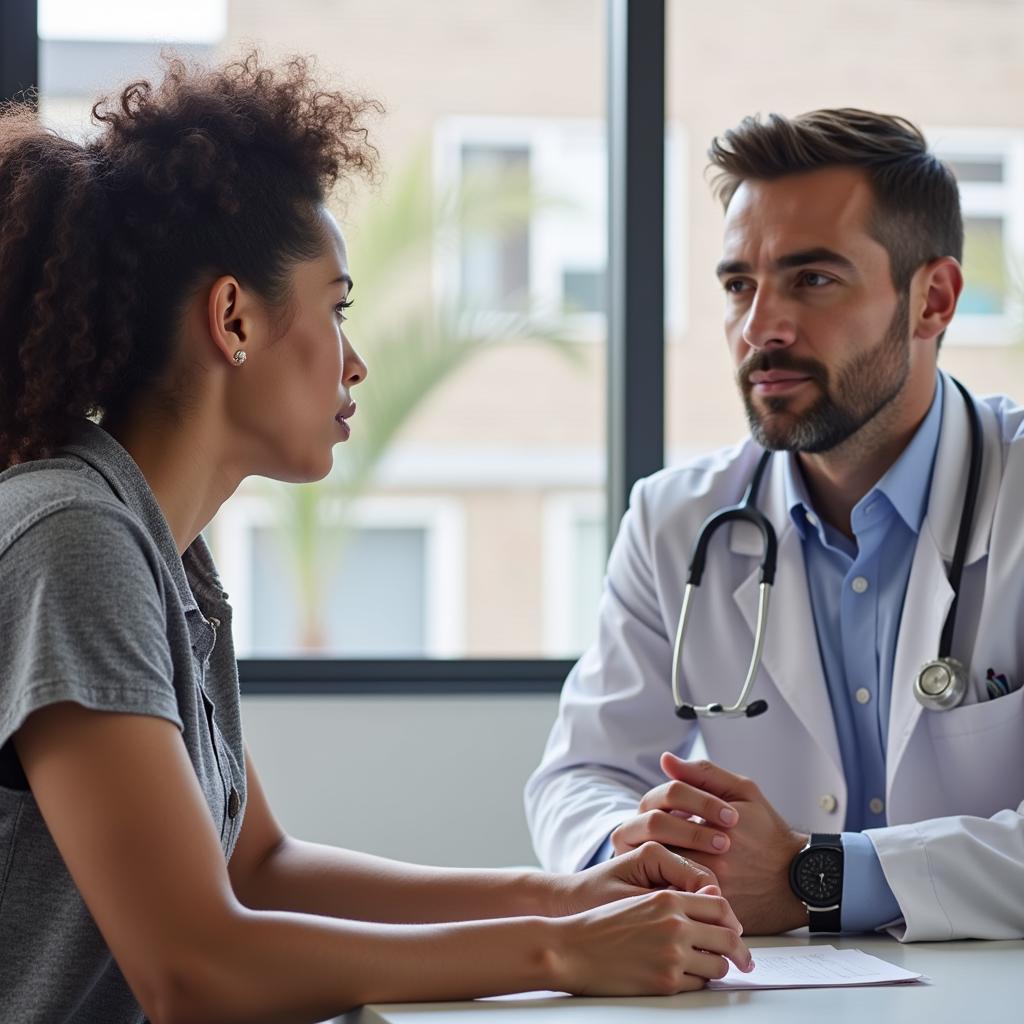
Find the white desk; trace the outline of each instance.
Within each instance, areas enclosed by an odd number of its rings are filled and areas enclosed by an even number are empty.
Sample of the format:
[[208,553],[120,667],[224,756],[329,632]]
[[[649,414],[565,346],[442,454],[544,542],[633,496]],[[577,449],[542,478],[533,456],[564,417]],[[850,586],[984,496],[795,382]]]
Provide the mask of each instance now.
[[604,999],[592,998],[553,998],[523,1001],[476,1001],[472,1002],[370,1005],[337,1019],[345,1024],[672,1024],[721,1024],[746,1021],[752,1024],[793,1024],[798,1021],[819,1024],[973,1024],[1024,1021],[1024,941],[902,944],[886,937],[870,936],[810,938],[798,935],[750,939],[750,948],[815,943],[857,948],[929,977],[926,983],[878,987],[732,992],[701,991],[670,997]]

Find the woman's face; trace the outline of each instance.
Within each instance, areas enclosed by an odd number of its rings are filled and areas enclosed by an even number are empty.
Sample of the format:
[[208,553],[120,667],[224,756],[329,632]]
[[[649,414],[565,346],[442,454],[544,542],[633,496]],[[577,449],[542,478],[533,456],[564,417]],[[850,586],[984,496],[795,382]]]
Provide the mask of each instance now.
[[248,454],[246,472],[293,482],[320,480],[331,471],[334,445],[349,438],[355,405],[350,391],[366,377],[367,368],[350,343],[343,327],[352,288],[344,237],[330,212],[321,210],[325,244],[322,255],[298,265],[293,272],[291,300],[284,333],[265,320],[251,346],[246,344],[247,361],[233,373],[235,386],[231,401],[234,426],[241,429],[241,444]]

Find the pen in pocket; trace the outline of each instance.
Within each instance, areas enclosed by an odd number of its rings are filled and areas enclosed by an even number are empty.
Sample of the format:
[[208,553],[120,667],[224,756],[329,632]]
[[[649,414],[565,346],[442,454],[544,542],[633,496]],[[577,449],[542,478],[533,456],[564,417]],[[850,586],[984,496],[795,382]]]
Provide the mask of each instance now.
[[994,699],[1011,693],[1011,687],[1005,674],[1001,673],[996,673],[993,668],[989,668],[987,672],[986,687],[989,699]]

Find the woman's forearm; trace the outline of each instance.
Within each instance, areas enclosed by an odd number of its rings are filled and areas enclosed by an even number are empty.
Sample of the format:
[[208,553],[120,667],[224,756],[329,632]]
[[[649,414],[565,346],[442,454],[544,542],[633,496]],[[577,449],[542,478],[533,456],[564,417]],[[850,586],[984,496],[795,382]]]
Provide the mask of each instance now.
[[191,947],[183,961],[177,964],[165,989],[148,1001],[158,1009],[153,1018],[170,1024],[238,1021],[247,1024],[322,1020],[366,1002],[462,999],[491,994],[557,987],[558,983],[557,922],[541,918],[431,925],[381,925],[277,912],[257,912],[240,909],[220,928],[208,932],[201,948]]
[[354,920],[402,923],[450,922],[528,916],[551,916],[562,911],[556,905],[556,889],[552,877],[531,869],[476,870],[426,867],[287,838],[253,871],[238,896],[247,907],[259,910],[278,910],[325,915]]

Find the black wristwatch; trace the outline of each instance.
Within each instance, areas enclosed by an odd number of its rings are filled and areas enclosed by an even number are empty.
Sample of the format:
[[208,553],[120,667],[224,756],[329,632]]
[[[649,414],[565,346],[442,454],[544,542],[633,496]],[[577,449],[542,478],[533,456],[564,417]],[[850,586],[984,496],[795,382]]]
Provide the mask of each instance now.
[[841,901],[843,884],[844,854],[840,835],[826,834],[812,834],[807,844],[793,859],[790,866],[790,884],[793,891],[808,910],[810,932],[837,933],[841,931]]

